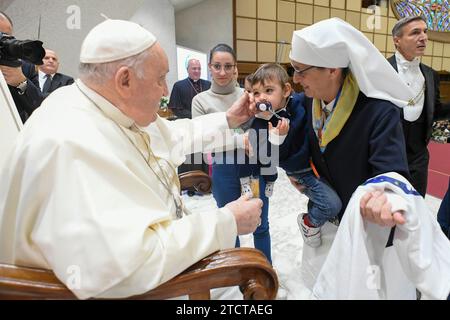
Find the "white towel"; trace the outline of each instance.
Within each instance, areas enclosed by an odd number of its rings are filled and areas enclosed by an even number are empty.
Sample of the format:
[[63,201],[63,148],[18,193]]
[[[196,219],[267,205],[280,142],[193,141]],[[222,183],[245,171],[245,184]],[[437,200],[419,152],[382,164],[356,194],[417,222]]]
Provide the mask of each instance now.
[[[329,253],[313,287],[313,297],[319,299],[414,299],[416,287],[421,293],[423,298],[436,299],[446,299],[450,292],[450,242],[443,234],[435,218],[429,210],[423,198],[417,193],[406,179],[397,173],[387,173],[369,180],[355,191],[348,205]],[[405,225],[397,225],[394,236],[393,247],[385,248],[391,228],[379,226],[363,219],[359,209],[360,198],[366,193],[375,189],[384,190],[393,207],[393,211],[404,209]]]

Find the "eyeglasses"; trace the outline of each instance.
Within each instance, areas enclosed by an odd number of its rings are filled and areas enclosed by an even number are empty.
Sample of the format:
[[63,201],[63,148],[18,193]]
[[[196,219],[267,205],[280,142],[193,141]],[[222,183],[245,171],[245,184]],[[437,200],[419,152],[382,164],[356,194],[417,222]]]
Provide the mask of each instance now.
[[228,64],[222,65],[218,63],[214,64],[211,64],[212,69],[217,72],[220,72],[222,69],[223,68],[225,72],[229,73],[233,71],[233,70],[236,65],[230,64]]
[[299,76],[304,76],[304,73],[309,70],[313,68],[316,68],[316,66],[310,66],[300,70],[296,68],[295,67],[291,62],[291,65],[294,70],[294,73],[298,75]]

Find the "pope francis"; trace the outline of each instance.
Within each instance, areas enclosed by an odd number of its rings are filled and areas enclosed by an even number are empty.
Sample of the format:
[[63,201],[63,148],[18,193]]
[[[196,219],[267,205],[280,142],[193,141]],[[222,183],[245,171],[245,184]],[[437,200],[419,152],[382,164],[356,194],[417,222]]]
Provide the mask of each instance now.
[[[157,116],[160,98],[167,95],[166,75],[168,71],[168,60],[163,50],[151,33],[135,23],[117,20],[106,20],[92,29],[82,44],[80,59],[80,78],[73,85],[61,88],[50,95],[29,120],[20,134],[2,172],[0,190],[0,262],[51,269],[81,300],[93,297],[118,298],[141,294],[170,279],[200,259],[217,250],[234,246],[237,234],[252,233],[260,221],[262,200],[242,198],[208,214],[188,214],[180,198],[176,167],[184,161],[184,155],[224,145],[224,139],[213,139],[217,132],[236,127],[250,118],[255,111],[253,99],[245,94],[225,113],[216,113],[192,120],[166,121]],[[77,281],[72,280],[76,270]]]

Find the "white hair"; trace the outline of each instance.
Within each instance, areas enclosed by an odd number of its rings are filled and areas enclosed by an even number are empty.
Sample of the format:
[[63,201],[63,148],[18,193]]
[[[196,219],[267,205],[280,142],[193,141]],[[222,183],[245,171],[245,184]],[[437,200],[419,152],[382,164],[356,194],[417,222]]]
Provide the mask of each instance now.
[[188,69],[191,61],[198,61],[200,63],[199,59],[198,59],[194,57],[189,57],[186,59],[186,63],[185,65],[186,69]]
[[150,50],[146,50],[138,54],[124,59],[105,63],[80,63],[79,68],[79,75],[80,79],[100,85],[113,78],[119,68],[125,66],[131,68],[135,72],[138,79],[145,79],[146,75],[145,72],[144,63],[146,60],[152,53]]

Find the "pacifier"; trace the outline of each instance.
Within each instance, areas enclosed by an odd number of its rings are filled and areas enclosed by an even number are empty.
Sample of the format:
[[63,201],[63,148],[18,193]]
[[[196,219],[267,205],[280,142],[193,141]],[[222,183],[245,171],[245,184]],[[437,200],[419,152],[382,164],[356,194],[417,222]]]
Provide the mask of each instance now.
[[268,101],[260,101],[262,102],[257,102],[256,105],[257,110],[258,110],[262,112],[268,111],[272,111],[273,109],[271,103]]

